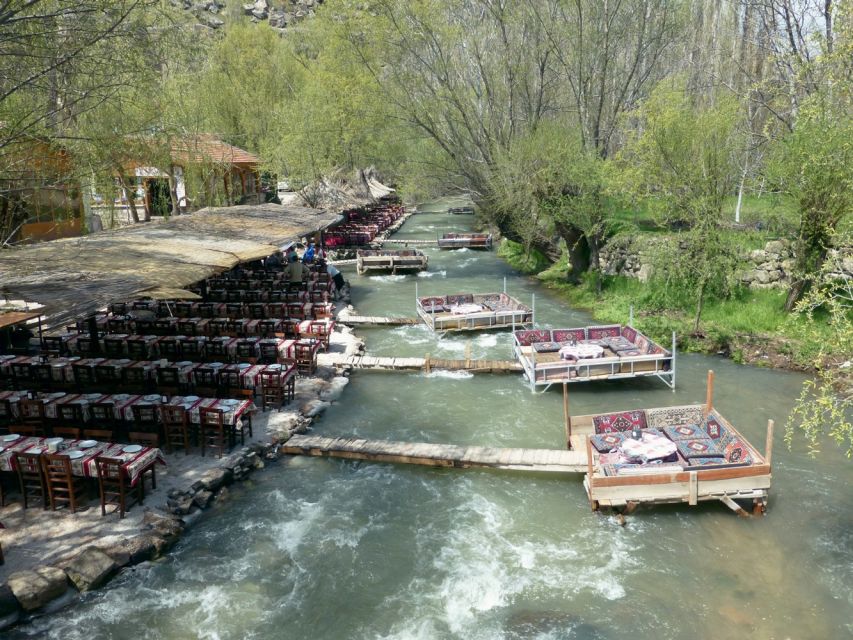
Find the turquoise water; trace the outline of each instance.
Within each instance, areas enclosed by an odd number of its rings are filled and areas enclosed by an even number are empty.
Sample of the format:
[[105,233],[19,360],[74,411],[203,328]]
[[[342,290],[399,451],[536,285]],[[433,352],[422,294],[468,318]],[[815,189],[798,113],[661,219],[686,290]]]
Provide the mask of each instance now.
[[[621,528],[612,517],[591,513],[579,479],[473,470],[446,470],[295,457],[271,466],[205,514],[169,557],[128,572],[81,604],[8,633],[8,637],[105,638],[291,638],[324,639],[492,638],[591,639],[644,638],[853,638],[853,465],[830,446],[817,462],[807,457],[802,446],[789,453],[778,438],[774,454],[774,480],[767,517],[741,520],[720,504],[641,509]],[[502,446],[559,447],[563,438],[561,393],[532,394],[519,375],[405,374],[357,372],[342,397],[313,428],[319,434]],[[680,355],[676,393],[651,380],[570,386],[572,414],[702,402],[707,369],[717,372],[715,405],[761,450],[768,417],[783,425],[804,378],[800,375],[740,366],[719,357]],[[395,277],[345,275],[352,281],[355,309],[364,314],[414,315],[415,282],[421,295],[503,289],[527,302],[535,295],[537,323],[547,326],[587,325],[588,315],[570,309],[489,253],[429,249],[430,273]],[[462,356],[469,341],[473,357],[510,358],[508,334],[495,333],[437,339],[420,326],[364,330],[370,354]],[[412,217],[399,235],[427,239],[449,230],[465,230],[472,218],[427,213]]]

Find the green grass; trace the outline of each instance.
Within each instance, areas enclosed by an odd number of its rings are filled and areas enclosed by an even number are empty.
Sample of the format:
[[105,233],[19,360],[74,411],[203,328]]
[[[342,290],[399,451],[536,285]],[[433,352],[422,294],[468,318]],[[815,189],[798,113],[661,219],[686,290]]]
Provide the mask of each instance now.
[[550,261],[545,255],[536,249],[531,249],[528,253],[522,244],[504,238],[501,243],[498,249],[498,255],[509,263],[514,268],[526,274],[535,274],[541,272],[549,267]]

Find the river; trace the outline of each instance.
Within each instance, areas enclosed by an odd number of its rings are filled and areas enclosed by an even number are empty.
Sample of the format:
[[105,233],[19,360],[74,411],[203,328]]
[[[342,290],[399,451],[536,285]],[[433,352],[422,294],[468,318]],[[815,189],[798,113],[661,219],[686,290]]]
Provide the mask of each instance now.
[[[476,470],[462,471],[308,458],[287,458],[256,475],[203,515],[168,557],[127,571],[102,590],[84,596],[81,603],[8,632],[8,638],[47,637],[68,639],[205,638],[379,639],[442,638],[638,639],[853,638],[853,465],[830,444],[817,461],[807,457],[804,445],[788,451],[778,436],[774,453],[774,479],[766,518],[740,519],[719,503],[640,509],[622,528],[613,517],[591,512],[579,478]],[[494,446],[560,447],[563,440],[561,391],[532,394],[519,375],[407,374],[356,372],[341,399],[314,425],[314,433]],[[767,418],[783,426],[804,379],[802,375],[737,365],[722,358],[680,354],[676,392],[651,379],[570,386],[572,414],[703,402],[706,370],[717,372],[715,406],[762,450]],[[502,289],[505,276],[509,293],[527,302],[535,294],[536,322],[548,326],[581,326],[590,322],[588,315],[571,309],[490,253],[429,249],[430,271],[416,276],[360,277],[348,269],[356,310],[365,315],[414,315],[415,284],[422,295]],[[507,332],[437,339],[423,326],[364,330],[369,354],[462,357],[470,340],[473,357],[511,358]],[[427,238],[469,226],[471,217],[422,212],[409,220],[398,237]]]

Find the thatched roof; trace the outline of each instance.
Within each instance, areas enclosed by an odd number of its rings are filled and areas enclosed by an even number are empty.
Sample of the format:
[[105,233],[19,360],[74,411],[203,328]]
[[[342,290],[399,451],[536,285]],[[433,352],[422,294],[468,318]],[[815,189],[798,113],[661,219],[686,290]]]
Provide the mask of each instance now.
[[79,238],[59,240],[0,251],[0,294],[42,304],[47,326],[53,328],[64,326],[113,302],[128,300],[145,294],[146,290],[169,288],[180,289],[239,263],[268,256],[285,243],[313,233],[340,220],[338,213],[300,207],[267,204],[205,209],[192,214],[172,218],[164,222],[135,225],[117,230],[100,232]]

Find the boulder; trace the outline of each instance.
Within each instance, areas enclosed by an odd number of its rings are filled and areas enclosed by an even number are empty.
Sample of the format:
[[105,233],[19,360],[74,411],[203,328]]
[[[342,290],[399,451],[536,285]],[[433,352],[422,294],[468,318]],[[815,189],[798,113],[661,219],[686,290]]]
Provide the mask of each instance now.
[[202,490],[197,493],[193,498],[193,502],[201,509],[205,509],[209,504],[213,498],[213,493],[210,491]]
[[221,467],[216,467],[203,473],[200,480],[208,490],[214,492],[233,481],[233,474],[228,470]]
[[120,567],[110,555],[95,547],[87,547],[70,562],[66,569],[66,573],[79,591],[84,592],[97,588],[106,582]]
[[138,564],[153,559],[158,554],[157,545],[157,540],[154,536],[143,534],[124,539],[114,545],[107,547],[103,547],[100,549],[109,555],[121,566]]
[[16,572],[8,577],[7,583],[12,592],[25,611],[33,611],[41,608],[54,599],[59,597],[65,593],[68,587],[66,573],[57,567],[42,566],[32,570]]
[[755,264],[760,264],[764,262],[769,258],[766,251],[759,249],[757,249],[750,252],[749,259]]
[[21,611],[21,606],[11,589],[6,583],[0,586],[0,630],[13,626],[19,619]]
[[774,241],[770,241],[766,243],[764,251],[768,254],[779,256],[786,252],[786,246],[782,241],[776,240]]

